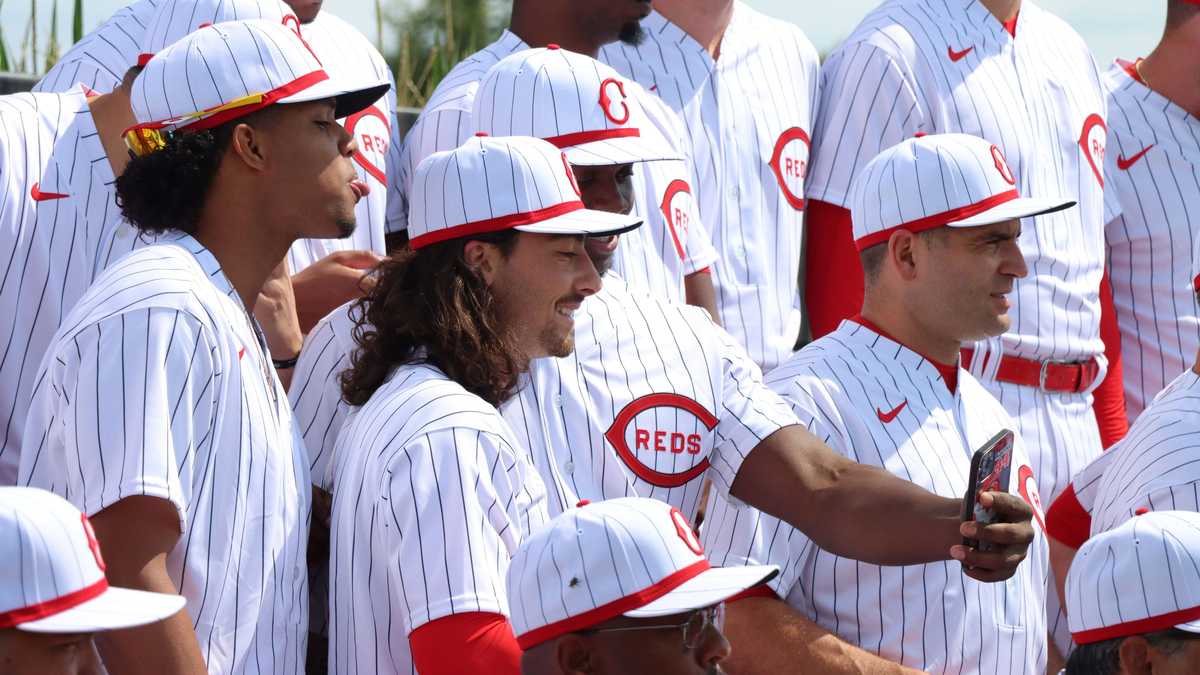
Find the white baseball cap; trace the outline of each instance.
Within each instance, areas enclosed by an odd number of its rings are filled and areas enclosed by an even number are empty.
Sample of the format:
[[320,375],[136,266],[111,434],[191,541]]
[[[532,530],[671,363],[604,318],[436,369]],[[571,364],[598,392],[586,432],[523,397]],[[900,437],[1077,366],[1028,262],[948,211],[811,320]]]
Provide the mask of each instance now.
[[300,23],[289,6],[280,0],[167,0],[159,5],[147,26],[138,60],[138,66],[144,66],[156,53],[193,32],[210,24],[251,19],[259,19],[289,24],[298,32]]
[[491,137],[481,132],[456,149],[432,154],[420,163],[415,171],[410,192],[409,245],[413,250],[443,241],[509,229],[544,234],[605,236],[627,232],[642,224],[641,217],[587,209],[580,200],[580,191],[566,155],[546,141],[529,137]]
[[352,80],[343,77],[331,78],[298,33],[278,21],[246,20],[209,25],[188,35],[158,52],[134,81],[130,103],[138,124],[125,132],[126,141],[133,153],[142,155],[162,147],[162,132],[206,130],[274,104],[300,103],[333,98],[336,102],[335,116],[340,119],[368,107],[391,86],[373,74]]
[[1084,644],[1176,628],[1191,633],[1200,633],[1200,513],[1173,511],[1150,512],[1140,511],[1138,515],[1116,528],[1091,538],[1080,547],[1068,572],[1065,594],[1069,628],[1076,643]]
[[0,629],[14,628],[36,633],[85,633],[138,626],[161,620],[183,609],[186,600],[181,596],[110,587],[105,576],[103,558],[88,519],[70,503],[55,494],[34,488],[4,487],[0,489],[0,592]]
[[1016,186],[1016,179],[999,148],[988,141],[966,134],[936,134],[909,139],[883,151],[868,163],[856,177],[851,188],[851,212],[855,244],[859,251],[888,240],[894,231],[903,229],[915,233],[943,226],[972,227],[1059,211],[1073,206],[1076,202],[1059,198],[1022,197]]
[[612,68],[589,57],[551,45],[517,52],[501,60],[488,71],[481,82],[473,103],[472,118],[479,130],[495,136],[530,136],[543,139],[563,150],[572,164],[588,166],[605,166],[647,161],[684,159],[666,145],[643,111],[635,94],[640,88],[624,79]]
[[660,501],[644,498],[620,498],[577,506],[561,514],[521,543],[511,560],[507,574],[507,586],[512,624],[520,647],[526,650],[562,635],[591,627],[620,616],[644,618],[673,615],[712,606],[773,577],[779,570],[775,565],[711,568],[689,522],[678,510]]

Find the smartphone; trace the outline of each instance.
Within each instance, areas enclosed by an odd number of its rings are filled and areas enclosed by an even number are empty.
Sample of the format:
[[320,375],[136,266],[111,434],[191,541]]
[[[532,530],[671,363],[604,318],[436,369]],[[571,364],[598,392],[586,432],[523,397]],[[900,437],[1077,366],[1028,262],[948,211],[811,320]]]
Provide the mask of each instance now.
[[[994,436],[973,454],[970,470],[967,492],[964,500],[963,521],[974,521],[985,524],[993,522],[994,514],[980,505],[978,499],[983,492],[1009,492],[1014,436],[1012,430],[1004,429]],[[964,538],[963,545],[983,551],[991,550],[990,546],[985,542]]]

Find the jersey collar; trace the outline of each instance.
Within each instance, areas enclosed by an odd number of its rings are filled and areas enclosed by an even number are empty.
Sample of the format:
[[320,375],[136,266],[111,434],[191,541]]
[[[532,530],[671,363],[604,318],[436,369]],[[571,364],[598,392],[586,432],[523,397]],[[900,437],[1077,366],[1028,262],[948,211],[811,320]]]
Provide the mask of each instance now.
[[232,299],[245,309],[241,302],[241,298],[224,272],[220,264],[211,251],[189,234],[175,231],[171,231],[159,236],[157,242],[162,243],[173,243],[188,251],[196,260],[210,281],[218,290]]
[[957,393],[959,363],[949,365],[938,362],[924,355],[901,342],[875,324],[858,314],[849,320],[865,328],[872,333],[887,340],[914,357],[916,370],[923,371],[932,376],[925,368],[931,367],[938,377],[944,384],[952,395]]

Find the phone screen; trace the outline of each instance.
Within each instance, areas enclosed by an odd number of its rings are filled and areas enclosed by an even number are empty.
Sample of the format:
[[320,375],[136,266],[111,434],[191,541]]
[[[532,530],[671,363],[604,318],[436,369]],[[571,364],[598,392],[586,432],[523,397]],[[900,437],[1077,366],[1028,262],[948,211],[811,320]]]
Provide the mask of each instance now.
[[[967,494],[964,500],[963,521],[974,521],[985,524],[993,522],[994,514],[979,504],[978,497],[985,492],[1009,492],[1014,436],[1013,431],[1005,429],[998,433],[974,453],[972,459]],[[986,544],[981,546],[979,541],[964,538],[964,545],[981,550],[990,550]]]

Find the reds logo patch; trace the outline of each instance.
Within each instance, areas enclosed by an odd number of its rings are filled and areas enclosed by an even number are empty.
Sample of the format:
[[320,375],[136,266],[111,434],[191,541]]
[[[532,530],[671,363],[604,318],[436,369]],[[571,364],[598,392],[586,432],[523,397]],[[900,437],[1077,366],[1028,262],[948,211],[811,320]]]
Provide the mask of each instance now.
[[1019,469],[1018,474],[1018,489],[1021,496],[1032,508],[1036,519],[1044,532],[1045,530],[1045,525],[1043,517],[1043,509],[1035,477],[1030,467],[1026,465],[1022,465]]
[[347,131],[357,142],[358,150],[353,156],[354,161],[382,185],[386,185],[386,175],[383,168],[386,164],[386,156],[390,140],[390,123],[385,114],[373,105],[345,119],[344,125]]
[[[705,429],[711,431],[717,424],[717,418],[697,402],[685,396],[673,393],[656,393],[637,398],[622,408],[604,435],[622,460],[639,479],[659,487],[679,487],[702,475],[709,465],[708,456],[702,456],[704,438],[701,433],[686,430],[695,426],[691,422],[670,424],[680,417],[692,417]],[[672,408],[687,414],[664,410]]]
[[990,149],[994,164],[1004,180],[1011,185],[1015,185],[1016,180],[1001,151],[996,145],[992,145]]
[[769,163],[786,200],[795,210],[802,210],[804,206],[804,181],[806,176],[811,146],[810,138],[804,130],[798,127],[792,127],[783,132],[776,143]]
[[683,514],[672,506],[669,513],[677,534],[687,547],[694,553],[698,555],[703,555],[703,548],[694,531]]
[[102,572],[106,570],[106,565],[102,557],[100,547],[95,535],[94,530],[85,514],[81,514],[81,520],[88,546],[95,559],[96,564]]
[[689,219],[693,204],[690,186],[685,180],[675,179],[667,187],[660,207],[671,234],[677,252],[681,260],[685,258],[685,250],[682,242],[686,240],[690,224]]
[[1080,137],[1079,144],[1097,180],[1103,189],[1104,184],[1102,167],[1104,166],[1106,147],[1107,128],[1104,119],[1098,114],[1093,113],[1085,119]]
[[606,117],[616,125],[624,125],[629,119],[630,114],[626,99],[626,95],[623,82],[612,77],[601,81],[599,104]]

